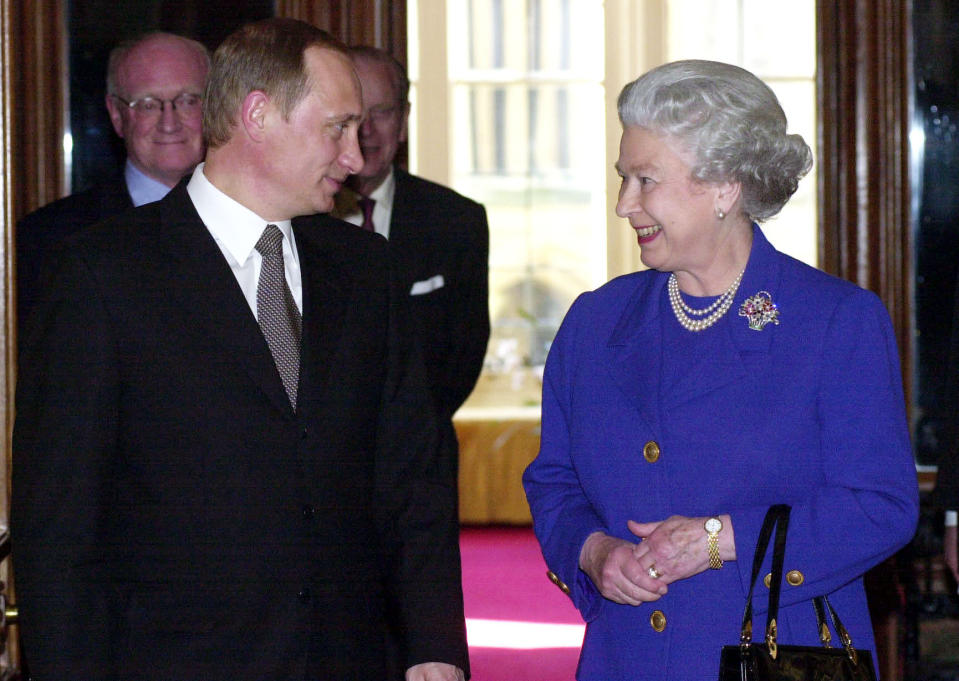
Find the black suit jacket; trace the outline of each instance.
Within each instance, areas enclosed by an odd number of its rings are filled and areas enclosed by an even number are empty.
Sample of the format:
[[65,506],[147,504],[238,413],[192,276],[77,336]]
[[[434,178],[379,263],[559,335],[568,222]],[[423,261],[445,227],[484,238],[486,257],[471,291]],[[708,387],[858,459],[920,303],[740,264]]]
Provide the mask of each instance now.
[[15,235],[16,251],[17,313],[19,329],[23,329],[25,321],[36,302],[41,284],[41,274],[45,267],[53,268],[59,246],[67,238],[84,228],[133,208],[133,204],[122,176],[119,174],[88,190],[74,194],[53,202],[27,215],[17,223]]
[[66,245],[57,279],[41,300],[22,361],[15,423],[12,530],[23,648],[35,679],[193,679],[197,680],[383,679],[385,612],[398,613],[408,665],[437,659],[467,668],[454,487],[437,469],[436,427],[421,367],[409,343],[401,299],[382,273],[390,270],[385,242],[325,215],[293,221],[303,276],[303,335],[298,408],[291,410],[268,347],[226,261],[196,213],[182,183],[164,199],[92,228]]
[[434,399],[441,415],[449,430],[447,440],[452,437],[452,451],[448,452],[455,472],[456,447],[450,418],[472,392],[482,367],[490,332],[488,300],[488,275],[489,231],[484,207],[448,188],[412,175],[398,168],[394,171],[396,183],[391,220],[389,241],[399,269],[403,288],[409,295],[414,323],[420,339]]

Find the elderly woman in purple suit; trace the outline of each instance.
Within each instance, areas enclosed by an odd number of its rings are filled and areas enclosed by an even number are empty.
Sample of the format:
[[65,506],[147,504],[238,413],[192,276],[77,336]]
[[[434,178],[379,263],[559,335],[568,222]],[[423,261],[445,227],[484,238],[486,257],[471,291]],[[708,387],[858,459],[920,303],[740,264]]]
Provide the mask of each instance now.
[[[752,74],[736,66],[706,61],[680,61],[655,68],[624,88],[617,103],[623,131],[616,168],[622,180],[616,211],[634,228],[646,270],[620,277],[575,301],[552,346],[544,376],[541,450],[524,475],[524,485],[551,580],[571,597],[587,624],[577,676],[580,681],[700,680],[717,678],[721,645],[737,643],[757,536],[768,506],[784,502],[792,507],[778,626],[781,643],[819,645],[812,598],[827,594],[858,648],[875,649],[862,575],[911,539],[917,518],[917,483],[907,428],[896,343],[887,312],[874,294],[818,271],[772,248],[757,223],[777,215],[811,165],[811,150],[799,135],[787,134],[786,117],[772,90]],[[764,613],[768,591],[759,586],[754,607]]]

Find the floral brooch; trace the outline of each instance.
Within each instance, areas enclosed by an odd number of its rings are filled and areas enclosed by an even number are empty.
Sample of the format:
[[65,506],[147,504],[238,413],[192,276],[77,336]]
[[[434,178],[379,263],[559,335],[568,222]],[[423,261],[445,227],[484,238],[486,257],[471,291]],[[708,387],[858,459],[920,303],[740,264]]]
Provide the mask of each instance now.
[[760,331],[769,323],[779,325],[779,310],[777,305],[773,302],[769,293],[765,291],[761,291],[746,299],[739,308],[739,316],[747,318],[750,329]]

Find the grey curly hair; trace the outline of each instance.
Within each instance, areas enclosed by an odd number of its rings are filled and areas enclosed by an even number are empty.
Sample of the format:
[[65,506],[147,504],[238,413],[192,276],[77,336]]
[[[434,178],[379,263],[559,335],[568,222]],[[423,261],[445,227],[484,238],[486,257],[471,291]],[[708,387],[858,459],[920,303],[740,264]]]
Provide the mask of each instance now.
[[703,182],[739,182],[742,188],[743,210],[750,219],[761,221],[776,215],[796,190],[799,182],[812,166],[812,151],[799,134],[788,134],[786,117],[773,91],[752,73],[734,65],[704,60],[686,60],[668,63],[651,70],[623,88],[617,102],[619,117],[623,127],[638,126],[669,136],[693,156],[692,177]]

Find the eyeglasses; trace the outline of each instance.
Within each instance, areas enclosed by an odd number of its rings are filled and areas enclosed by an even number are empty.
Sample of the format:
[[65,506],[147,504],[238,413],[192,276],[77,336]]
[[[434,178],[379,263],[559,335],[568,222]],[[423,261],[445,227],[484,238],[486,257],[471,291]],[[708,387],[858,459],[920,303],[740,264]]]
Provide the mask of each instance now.
[[171,104],[173,110],[184,116],[198,116],[202,110],[202,97],[194,93],[182,93],[174,98],[169,100],[151,96],[146,96],[133,101],[129,101],[117,95],[111,95],[117,100],[140,115],[152,117],[161,115],[167,103]]
[[395,105],[387,105],[385,106],[378,106],[371,109],[367,112],[367,119],[375,123],[378,124],[391,120],[400,108]]

